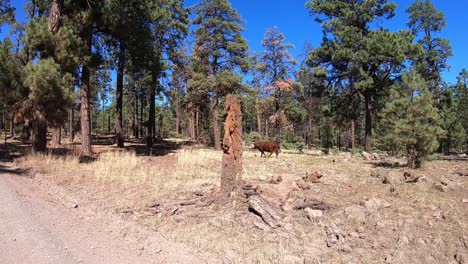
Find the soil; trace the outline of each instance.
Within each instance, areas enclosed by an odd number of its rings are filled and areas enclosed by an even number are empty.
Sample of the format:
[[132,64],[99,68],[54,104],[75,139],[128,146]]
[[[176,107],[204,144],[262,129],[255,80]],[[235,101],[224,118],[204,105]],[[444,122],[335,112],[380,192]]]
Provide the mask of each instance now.
[[[222,153],[211,150],[188,147],[151,155],[152,150],[138,152],[135,170],[143,168],[149,171],[149,182],[138,182],[125,178],[124,184],[116,179],[103,183],[103,179],[94,177],[90,164],[82,163],[78,169],[67,168],[48,175],[20,163],[0,163],[0,201],[5,204],[0,210],[0,242],[5,250],[0,251],[0,263],[158,263],[406,263],[468,263],[468,162],[464,160],[437,160],[428,162],[420,170],[407,170],[403,160],[380,155],[378,160],[365,160],[362,156],[343,153],[324,155],[316,151],[306,151],[302,154],[283,151],[278,158],[264,158],[257,152],[245,148],[243,158],[243,180],[250,185],[248,190],[264,198],[280,215],[274,225],[263,221],[260,214],[249,208],[249,200],[245,197],[234,200],[232,204],[220,205],[213,201],[219,189]],[[162,170],[169,179],[155,190],[157,182],[150,177],[163,177],[157,172]],[[179,165],[192,157],[194,162],[189,168]],[[114,148],[102,149],[102,154]],[[178,173],[170,174],[171,169]],[[182,166],[184,170],[175,169]]]
[[124,221],[117,216],[98,209],[90,204],[85,206],[76,204],[72,199],[71,195],[63,191],[60,187],[53,185],[39,177],[30,177],[28,172],[14,167],[12,164],[1,162],[0,167],[0,243],[2,250],[0,250],[0,263],[151,263],[217,263],[211,258],[198,256],[184,245],[168,241],[157,234],[134,224]]

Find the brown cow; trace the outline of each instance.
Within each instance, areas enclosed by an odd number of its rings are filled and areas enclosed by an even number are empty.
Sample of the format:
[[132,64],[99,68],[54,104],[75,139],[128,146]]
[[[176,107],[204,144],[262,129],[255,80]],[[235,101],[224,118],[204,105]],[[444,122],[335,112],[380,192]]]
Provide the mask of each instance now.
[[270,152],[269,158],[273,153],[275,153],[277,158],[279,151],[279,147],[277,143],[275,142],[257,142],[255,143],[254,144],[254,149],[258,149],[261,153],[261,157],[263,155],[265,155],[266,158],[266,154],[263,152]]

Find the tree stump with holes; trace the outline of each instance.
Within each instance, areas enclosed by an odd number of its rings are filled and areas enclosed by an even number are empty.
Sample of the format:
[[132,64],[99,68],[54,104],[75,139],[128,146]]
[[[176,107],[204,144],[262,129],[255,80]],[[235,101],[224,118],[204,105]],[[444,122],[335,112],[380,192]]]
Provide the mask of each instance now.
[[237,196],[240,192],[240,187],[242,176],[242,115],[239,101],[234,95],[228,94],[226,98],[225,107],[225,113],[224,134],[222,147],[223,151],[220,196],[221,200],[228,200]]

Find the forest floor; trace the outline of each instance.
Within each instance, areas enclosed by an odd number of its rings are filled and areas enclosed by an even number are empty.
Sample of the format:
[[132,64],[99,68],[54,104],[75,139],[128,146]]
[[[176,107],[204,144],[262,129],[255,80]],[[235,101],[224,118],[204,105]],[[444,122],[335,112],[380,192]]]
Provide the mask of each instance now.
[[[251,209],[247,198],[239,198],[233,204],[225,205],[218,204],[215,199],[221,175],[221,153],[210,149],[186,146],[171,142],[160,142],[153,150],[135,142],[122,151],[109,144],[94,146],[96,158],[83,160],[76,153],[77,146],[69,145],[45,155],[24,155],[26,145],[10,144],[7,151],[3,150],[0,174],[4,183],[7,171],[9,181],[25,192],[31,189],[47,193],[46,198],[28,193],[29,200],[50,199],[61,205],[69,222],[76,216],[87,219],[88,224],[77,230],[88,234],[87,226],[97,223],[96,230],[110,231],[117,227],[121,231],[105,235],[132,245],[125,249],[144,257],[156,255],[155,261],[159,263],[188,263],[192,260],[209,263],[453,263],[468,263],[468,162],[435,160],[427,163],[419,170],[405,169],[403,160],[385,157],[380,160],[367,161],[360,155],[341,153],[334,155],[323,155],[318,151],[306,151],[299,153],[284,151],[277,157],[264,158],[257,152],[246,147],[243,156],[243,180],[256,188],[256,192],[282,214],[281,225],[270,227]],[[320,207],[303,209],[298,204],[313,201]],[[60,239],[68,229],[59,227],[55,233]],[[90,241],[95,241],[97,249],[104,240],[91,236]],[[38,220],[46,222],[49,213],[45,212]],[[307,178],[306,175],[323,175],[320,179]],[[52,222],[61,211],[49,214]],[[0,241],[4,243],[4,231],[0,230]],[[143,257],[133,263],[147,263]],[[28,177],[13,177],[14,172]],[[405,182],[404,172],[410,175]]]

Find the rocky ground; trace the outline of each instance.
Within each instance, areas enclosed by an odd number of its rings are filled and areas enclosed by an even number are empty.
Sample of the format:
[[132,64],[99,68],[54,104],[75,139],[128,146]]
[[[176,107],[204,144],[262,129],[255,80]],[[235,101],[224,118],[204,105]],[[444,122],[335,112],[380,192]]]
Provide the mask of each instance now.
[[421,170],[406,170],[402,160],[385,157],[365,157],[348,153],[324,155],[316,151],[307,151],[303,154],[283,151],[277,158],[264,158],[249,149],[244,152],[243,195],[231,204],[221,205],[216,202],[221,164],[221,154],[212,150],[188,147],[155,154],[119,152],[109,147],[100,150],[97,159],[89,162],[80,162],[79,157],[49,155],[41,157],[24,156],[15,159],[13,166],[24,169],[31,168],[29,173],[34,180],[23,183],[38,186],[42,189],[60,188],[71,203],[81,209],[86,208],[118,218],[124,223],[130,223],[167,240],[185,244],[196,258],[206,262],[233,263],[467,263],[468,259],[468,161],[429,161]]

